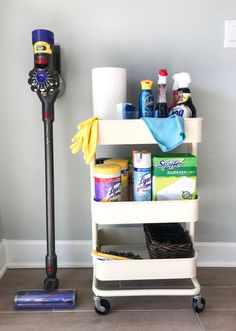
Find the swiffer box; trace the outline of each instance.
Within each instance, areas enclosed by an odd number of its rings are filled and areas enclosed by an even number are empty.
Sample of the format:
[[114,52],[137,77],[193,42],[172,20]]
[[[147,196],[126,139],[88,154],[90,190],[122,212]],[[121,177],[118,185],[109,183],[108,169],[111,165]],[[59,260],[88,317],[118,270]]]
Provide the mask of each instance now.
[[152,200],[173,200],[196,199],[196,190],[197,168],[197,157],[190,154],[169,154],[165,155],[161,155],[153,156],[152,181]]

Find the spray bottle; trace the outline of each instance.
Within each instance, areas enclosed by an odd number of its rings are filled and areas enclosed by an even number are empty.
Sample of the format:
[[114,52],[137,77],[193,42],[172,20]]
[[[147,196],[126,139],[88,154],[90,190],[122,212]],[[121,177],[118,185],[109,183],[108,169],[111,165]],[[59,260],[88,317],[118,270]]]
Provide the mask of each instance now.
[[154,104],[152,92],[151,90],[153,82],[152,80],[143,80],[139,83],[141,83],[141,90],[139,98],[139,117],[153,117],[153,104]]
[[191,84],[191,78],[189,73],[184,72],[182,73],[174,74],[173,79],[177,82],[178,86],[178,99],[177,103],[172,109],[169,114],[170,115],[171,115],[175,114],[185,118],[191,117],[195,118],[196,116],[196,109],[192,102],[191,93],[189,87],[190,82]]
[[168,109],[166,99],[166,86],[168,73],[167,70],[163,69],[162,68],[159,72],[158,77],[158,95],[155,112],[154,113],[154,117],[160,118],[164,118],[168,116]]

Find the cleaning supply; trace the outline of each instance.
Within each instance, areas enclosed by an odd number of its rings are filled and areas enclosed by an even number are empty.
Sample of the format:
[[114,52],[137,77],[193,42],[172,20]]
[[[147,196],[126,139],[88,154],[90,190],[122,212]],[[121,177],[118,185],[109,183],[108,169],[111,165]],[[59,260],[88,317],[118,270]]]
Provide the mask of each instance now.
[[123,110],[122,118],[125,119],[138,119],[138,115],[139,115],[138,111],[136,111],[135,106],[127,104],[127,106],[126,104]]
[[[129,180],[128,197],[129,201],[134,201],[134,157],[135,153],[137,153],[140,151],[134,150],[132,152],[132,157],[130,158],[128,158],[128,172]],[[146,150],[145,150],[141,152],[144,153],[150,153]]]
[[94,157],[96,150],[97,141],[98,135],[98,117],[93,117],[86,120],[79,124],[78,123],[77,129],[79,130],[76,134],[71,140],[73,144],[71,144],[70,148],[73,154],[78,153],[81,148],[84,154],[84,159],[86,163],[86,164],[90,164],[92,161]]
[[46,229],[47,253],[45,259],[45,269],[47,277],[45,279],[43,285],[45,291],[37,290],[24,290],[18,291],[15,297],[15,308],[74,308],[76,304],[76,290],[59,290],[55,291],[59,286],[59,281],[57,277],[57,256],[55,250],[55,228],[54,193],[54,173],[53,150],[53,132],[54,110],[54,104],[63,86],[63,81],[60,76],[61,67],[60,66],[60,46],[54,46],[54,34],[50,31],[41,29],[32,31],[32,39],[34,47],[34,68],[30,71],[28,81],[32,91],[36,92],[42,104],[42,117],[44,125],[45,164],[46,194]]
[[196,197],[197,164],[197,157],[187,153],[185,154],[171,154],[167,155],[153,156],[152,185],[152,196],[153,200],[176,200],[195,199]]
[[143,80],[139,83],[141,83],[141,90],[139,98],[139,117],[153,117],[153,106],[154,104],[152,92],[151,90],[153,82],[152,80]]
[[178,86],[178,99],[177,103],[172,109],[169,113],[169,115],[171,115],[175,114],[182,117],[186,118],[191,117],[195,118],[196,116],[196,109],[192,101],[191,94],[189,87],[189,85],[191,82],[191,78],[189,73],[184,72],[182,73],[174,74],[173,79],[177,82]]
[[121,170],[121,201],[127,201],[128,199],[128,160],[124,159],[109,159],[104,161],[104,164],[116,164],[120,166]]
[[182,144],[185,138],[184,127],[184,119],[176,115],[173,115],[167,118],[141,118],[145,123],[150,131],[153,137],[156,141],[158,146],[160,147],[163,152],[167,152],[172,150]]
[[124,119],[123,115],[125,107],[128,105],[130,106],[132,105],[131,103],[127,103],[123,102],[124,103],[120,103],[116,104],[117,114],[117,119],[121,120]]
[[134,201],[150,201],[151,199],[151,179],[152,181],[151,174],[151,153],[146,151],[135,151],[133,152],[134,174]]
[[95,197],[94,197],[96,201],[105,202],[121,201],[121,170],[119,165],[115,164],[108,164],[102,163],[104,164],[99,164],[95,165],[94,170],[95,193]]
[[159,71],[158,78],[158,96],[156,104],[155,112],[154,113],[154,117],[159,118],[164,118],[168,116],[168,108],[166,98],[166,89],[167,79],[168,73],[166,69],[162,69]]

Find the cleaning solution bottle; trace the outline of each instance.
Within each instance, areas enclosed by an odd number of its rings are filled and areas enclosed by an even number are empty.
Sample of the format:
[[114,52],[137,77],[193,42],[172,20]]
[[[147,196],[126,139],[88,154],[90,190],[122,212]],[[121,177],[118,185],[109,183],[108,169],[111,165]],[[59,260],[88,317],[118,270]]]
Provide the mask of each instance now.
[[154,104],[152,91],[151,90],[153,82],[152,80],[143,80],[139,83],[141,83],[141,90],[139,98],[139,117],[153,117],[153,106]]
[[190,82],[191,84],[191,78],[189,73],[184,72],[182,73],[174,74],[173,79],[178,82],[177,83],[179,87],[178,90],[178,101],[176,105],[172,109],[169,113],[169,115],[171,115],[175,114],[185,118],[191,117],[195,118],[196,116],[196,109],[192,102],[191,93],[189,87]]
[[163,118],[168,117],[168,109],[166,99],[166,86],[168,73],[167,70],[163,69],[162,68],[159,72],[158,77],[158,96],[155,110],[154,115],[154,117],[159,118]]
[[146,151],[135,151],[133,152],[134,166],[134,174],[133,172],[134,180],[134,201],[151,201],[151,189],[152,185],[151,168],[151,153]]

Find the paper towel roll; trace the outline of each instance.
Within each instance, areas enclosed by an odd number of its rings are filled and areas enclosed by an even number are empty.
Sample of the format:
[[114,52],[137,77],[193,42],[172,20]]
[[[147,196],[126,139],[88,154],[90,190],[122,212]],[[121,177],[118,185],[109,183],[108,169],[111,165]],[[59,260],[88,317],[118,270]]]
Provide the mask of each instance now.
[[92,68],[92,82],[93,104],[93,110],[94,116],[100,117],[102,119],[118,119],[116,104],[123,102],[126,102],[127,89],[126,76],[126,68],[108,67],[102,67],[100,68]]

